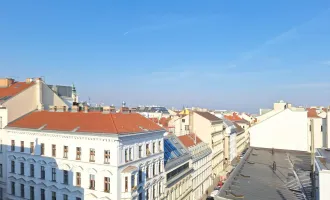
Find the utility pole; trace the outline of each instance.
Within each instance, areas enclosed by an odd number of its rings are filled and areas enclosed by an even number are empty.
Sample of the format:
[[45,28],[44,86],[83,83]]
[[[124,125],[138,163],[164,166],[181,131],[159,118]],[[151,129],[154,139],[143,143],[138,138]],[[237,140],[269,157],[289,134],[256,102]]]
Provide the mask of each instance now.
[[312,184],[312,193],[311,198],[312,196],[312,200],[315,200],[315,155],[314,138],[314,123],[313,119],[310,119],[311,131],[311,166],[312,170],[311,174]]

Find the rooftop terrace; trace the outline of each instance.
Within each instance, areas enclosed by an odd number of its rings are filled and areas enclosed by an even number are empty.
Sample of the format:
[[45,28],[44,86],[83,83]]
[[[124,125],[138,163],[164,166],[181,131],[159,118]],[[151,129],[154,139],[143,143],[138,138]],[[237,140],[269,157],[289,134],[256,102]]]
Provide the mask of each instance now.
[[[311,186],[310,173],[311,169],[310,164],[310,154],[302,152],[279,150],[274,150],[274,154],[271,149],[250,148],[236,168],[234,170],[222,188],[218,200],[222,198],[231,199],[259,200],[272,199],[292,200],[303,199],[311,199]],[[273,170],[273,163],[276,162],[276,170]]]

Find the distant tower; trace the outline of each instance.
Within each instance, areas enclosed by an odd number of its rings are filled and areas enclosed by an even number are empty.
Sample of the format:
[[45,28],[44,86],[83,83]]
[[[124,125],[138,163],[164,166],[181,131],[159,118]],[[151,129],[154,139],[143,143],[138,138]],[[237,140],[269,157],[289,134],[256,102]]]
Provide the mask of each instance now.
[[122,107],[126,107],[126,102],[124,100],[122,103]]
[[72,84],[72,96],[73,102],[77,103],[78,101],[78,97],[75,86],[76,85]]

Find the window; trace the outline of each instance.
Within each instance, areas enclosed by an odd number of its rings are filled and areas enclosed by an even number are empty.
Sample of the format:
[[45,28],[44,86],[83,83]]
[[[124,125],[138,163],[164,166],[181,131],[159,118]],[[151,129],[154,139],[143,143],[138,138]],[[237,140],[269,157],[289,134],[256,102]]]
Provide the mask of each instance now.
[[128,177],[126,175],[125,180],[125,192],[129,191],[128,190]]
[[153,177],[154,175],[155,177],[156,172],[155,165],[157,164],[153,163],[152,166]]
[[139,149],[139,158],[143,157],[142,156],[142,146],[140,144]]
[[45,189],[41,189],[40,194],[41,196],[41,200],[45,200]]
[[30,164],[30,177],[34,177],[34,165],[32,164]]
[[185,130],[188,131],[189,129],[189,125],[185,125]]
[[30,153],[33,154],[34,152],[34,142],[30,142]]
[[185,123],[185,119],[182,119],[182,122]]
[[11,151],[15,151],[15,140],[11,140]]
[[68,200],[68,195],[67,194],[63,194],[63,200]]
[[15,161],[11,161],[11,173],[15,173]]
[[34,200],[35,198],[34,191],[34,187],[32,186],[30,186],[30,200]]
[[159,167],[158,165],[159,173],[160,175],[161,172],[161,168],[162,166],[160,161],[159,163]]
[[131,175],[131,187],[134,188],[135,184],[135,175]]
[[76,186],[81,186],[81,173],[80,172],[76,172]]
[[110,191],[110,178],[109,177],[105,177],[104,180],[104,192],[105,192],[109,193]]
[[142,176],[143,174],[141,168],[139,171],[139,178],[138,179],[139,183],[142,183]]
[[77,147],[76,150],[76,160],[81,160],[81,147]]
[[132,148],[129,148],[129,160],[132,161],[133,159]]
[[80,197],[76,197],[76,200],[81,200],[81,198]]
[[149,198],[149,189],[147,189],[146,192],[146,200],[150,199]]
[[20,184],[20,194],[23,199],[25,197],[24,184]]
[[143,194],[141,193],[139,193],[139,197],[138,200],[143,200]]
[[56,145],[53,144],[52,147],[52,156],[55,157],[56,157]]
[[2,164],[0,164],[0,177],[3,177],[3,173]]
[[146,155],[149,156],[150,155],[149,144],[146,144]]
[[90,178],[90,188],[91,190],[95,190],[95,175],[92,175],[91,173]]
[[56,200],[56,192],[52,191],[52,200]]
[[41,179],[45,179],[45,166],[41,166],[40,170],[41,168]]
[[147,166],[146,169],[146,177],[148,180],[149,176],[149,166]]
[[125,149],[125,162],[128,162],[128,149]]
[[109,164],[110,162],[110,150],[105,150],[104,153],[104,163]]
[[159,197],[161,194],[161,182],[159,182],[158,189]]
[[63,170],[63,182],[64,184],[68,184],[68,171],[67,170]]
[[41,155],[44,155],[45,151],[44,152],[45,148],[44,143],[41,143]]
[[22,161],[20,164],[20,175],[24,175],[24,163]]
[[56,182],[56,168],[52,168],[52,181],[55,182]]
[[95,149],[91,148],[90,151],[90,162],[95,162]]
[[323,126],[321,124],[321,131],[323,131]]
[[20,152],[24,152],[24,141],[21,141],[21,143]]
[[63,158],[68,158],[68,146],[64,146]]
[[158,152],[161,152],[162,151],[161,142],[162,141],[158,141]]
[[156,147],[156,143],[155,142],[151,143],[153,144],[152,152],[155,153]]
[[153,185],[153,199],[155,199],[156,193],[156,185]]
[[15,183],[13,182],[11,182],[11,194],[14,195],[15,195]]

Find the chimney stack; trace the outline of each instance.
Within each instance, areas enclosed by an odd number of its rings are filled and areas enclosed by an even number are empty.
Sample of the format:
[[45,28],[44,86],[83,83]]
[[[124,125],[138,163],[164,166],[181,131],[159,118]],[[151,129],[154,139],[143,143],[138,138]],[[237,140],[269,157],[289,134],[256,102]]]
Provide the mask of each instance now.
[[49,106],[49,111],[52,112],[56,112],[57,108],[56,106],[52,105],[53,106]]
[[31,78],[26,78],[26,84],[29,84],[33,82],[33,79]]
[[89,106],[85,105],[84,108],[84,112],[87,113],[88,113],[89,109]]
[[71,111],[72,112],[79,112],[79,106],[77,105],[73,105]]
[[105,114],[109,114],[110,112],[110,106],[103,106],[102,108],[103,110],[104,115]]
[[6,88],[11,86],[15,81],[14,79],[10,78],[0,78],[0,88]]

